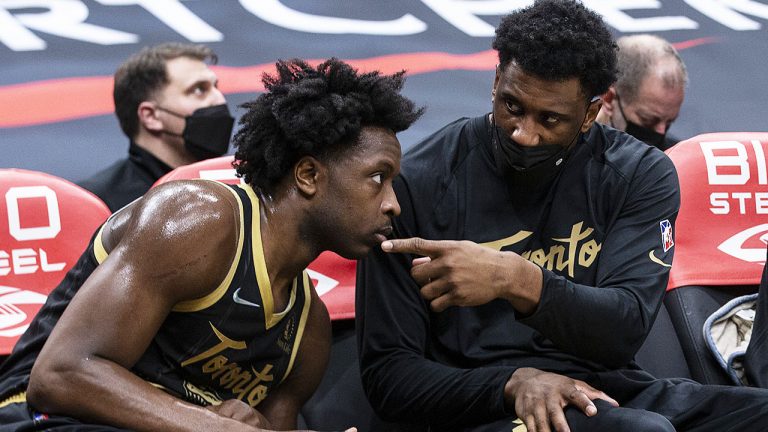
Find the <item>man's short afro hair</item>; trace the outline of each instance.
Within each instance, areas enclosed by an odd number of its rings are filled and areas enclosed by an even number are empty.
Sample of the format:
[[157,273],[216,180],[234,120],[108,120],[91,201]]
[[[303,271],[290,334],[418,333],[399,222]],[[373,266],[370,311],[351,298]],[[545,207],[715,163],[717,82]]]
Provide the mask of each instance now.
[[301,59],[276,62],[276,75],[264,74],[263,79],[266,91],[255,100],[242,105],[247,111],[240,120],[241,128],[233,138],[236,150],[234,166],[248,184],[268,192],[285,176],[300,158],[308,155],[321,159],[332,158],[355,144],[363,126],[378,126],[398,132],[406,129],[423,114],[423,108],[416,108],[413,102],[400,94],[405,79],[404,71],[388,76],[377,71],[362,73],[334,57],[314,68]]
[[498,51],[501,68],[504,69],[513,61],[525,72],[546,80],[559,81],[576,78],[580,81],[583,91],[588,98],[601,95],[615,82],[617,75],[617,46],[610,32],[600,16],[575,0],[537,0],[533,5],[514,12],[503,18],[496,32],[493,48]]

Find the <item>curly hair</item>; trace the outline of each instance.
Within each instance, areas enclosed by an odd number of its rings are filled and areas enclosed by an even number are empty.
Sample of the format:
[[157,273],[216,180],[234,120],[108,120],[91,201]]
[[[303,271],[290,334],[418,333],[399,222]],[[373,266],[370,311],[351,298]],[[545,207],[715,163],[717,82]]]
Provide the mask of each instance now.
[[405,80],[404,71],[389,76],[383,75],[378,71],[362,73],[336,58],[330,58],[315,69],[300,59],[276,62],[276,75],[263,74],[263,81],[267,91],[254,100],[243,104],[247,111],[238,122],[241,126],[233,140],[236,149],[234,167],[245,182],[261,190],[269,192],[300,158],[309,155],[324,161],[334,157],[355,145],[363,126],[379,126],[398,132],[406,129],[422,115],[424,108],[416,108],[413,102],[400,94]]
[[510,62],[514,62],[524,71],[545,80],[560,81],[572,78],[578,78],[585,96],[590,97],[601,95],[615,82],[617,75],[617,46],[610,32],[599,15],[589,10],[579,2],[572,0],[537,0],[533,5],[519,10],[504,17],[496,31],[493,47],[498,51],[501,68],[506,68]]

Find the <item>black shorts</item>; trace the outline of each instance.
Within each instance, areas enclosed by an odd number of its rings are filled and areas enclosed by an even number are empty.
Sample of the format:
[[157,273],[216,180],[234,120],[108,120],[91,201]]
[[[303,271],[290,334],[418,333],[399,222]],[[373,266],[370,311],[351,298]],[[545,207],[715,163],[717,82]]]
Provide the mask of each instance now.
[[85,424],[75,419],[68,417],[48,414],[37,412],[26,403],[27,402],[20,402],[8,403],[7,405],[0,407],[0,432],[17,432],[40,431],[68,432],[83,431],[91,432],[102,431],[114,432],[127,430],[104,425]]

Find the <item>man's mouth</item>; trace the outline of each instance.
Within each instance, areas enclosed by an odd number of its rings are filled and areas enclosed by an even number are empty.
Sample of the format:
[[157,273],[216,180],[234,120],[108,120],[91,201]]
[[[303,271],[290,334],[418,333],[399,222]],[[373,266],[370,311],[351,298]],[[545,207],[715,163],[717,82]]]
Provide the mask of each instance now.
[[378,242],[380,243],[386,240],[391,236],[393,232],[393,228],[390,226],[386,226],[376,231],[375,236]]

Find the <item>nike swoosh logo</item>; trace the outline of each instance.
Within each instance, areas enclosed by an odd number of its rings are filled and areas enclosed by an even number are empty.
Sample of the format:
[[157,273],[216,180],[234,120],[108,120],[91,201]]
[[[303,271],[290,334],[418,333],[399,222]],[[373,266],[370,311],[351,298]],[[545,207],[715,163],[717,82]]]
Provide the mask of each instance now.
[[233,300],[235,303],[247,306],[260,308],[261,306],[260,305],[241,298],[239,295],[241,288],[239,288],[234,292],[233,296]]
[[649,253],[649,259],[653,262],[661,265],[665,267],[673,267],[669,264],[664,263],[661,259],[660,259],[655,256],[653,251],[652,249]]

